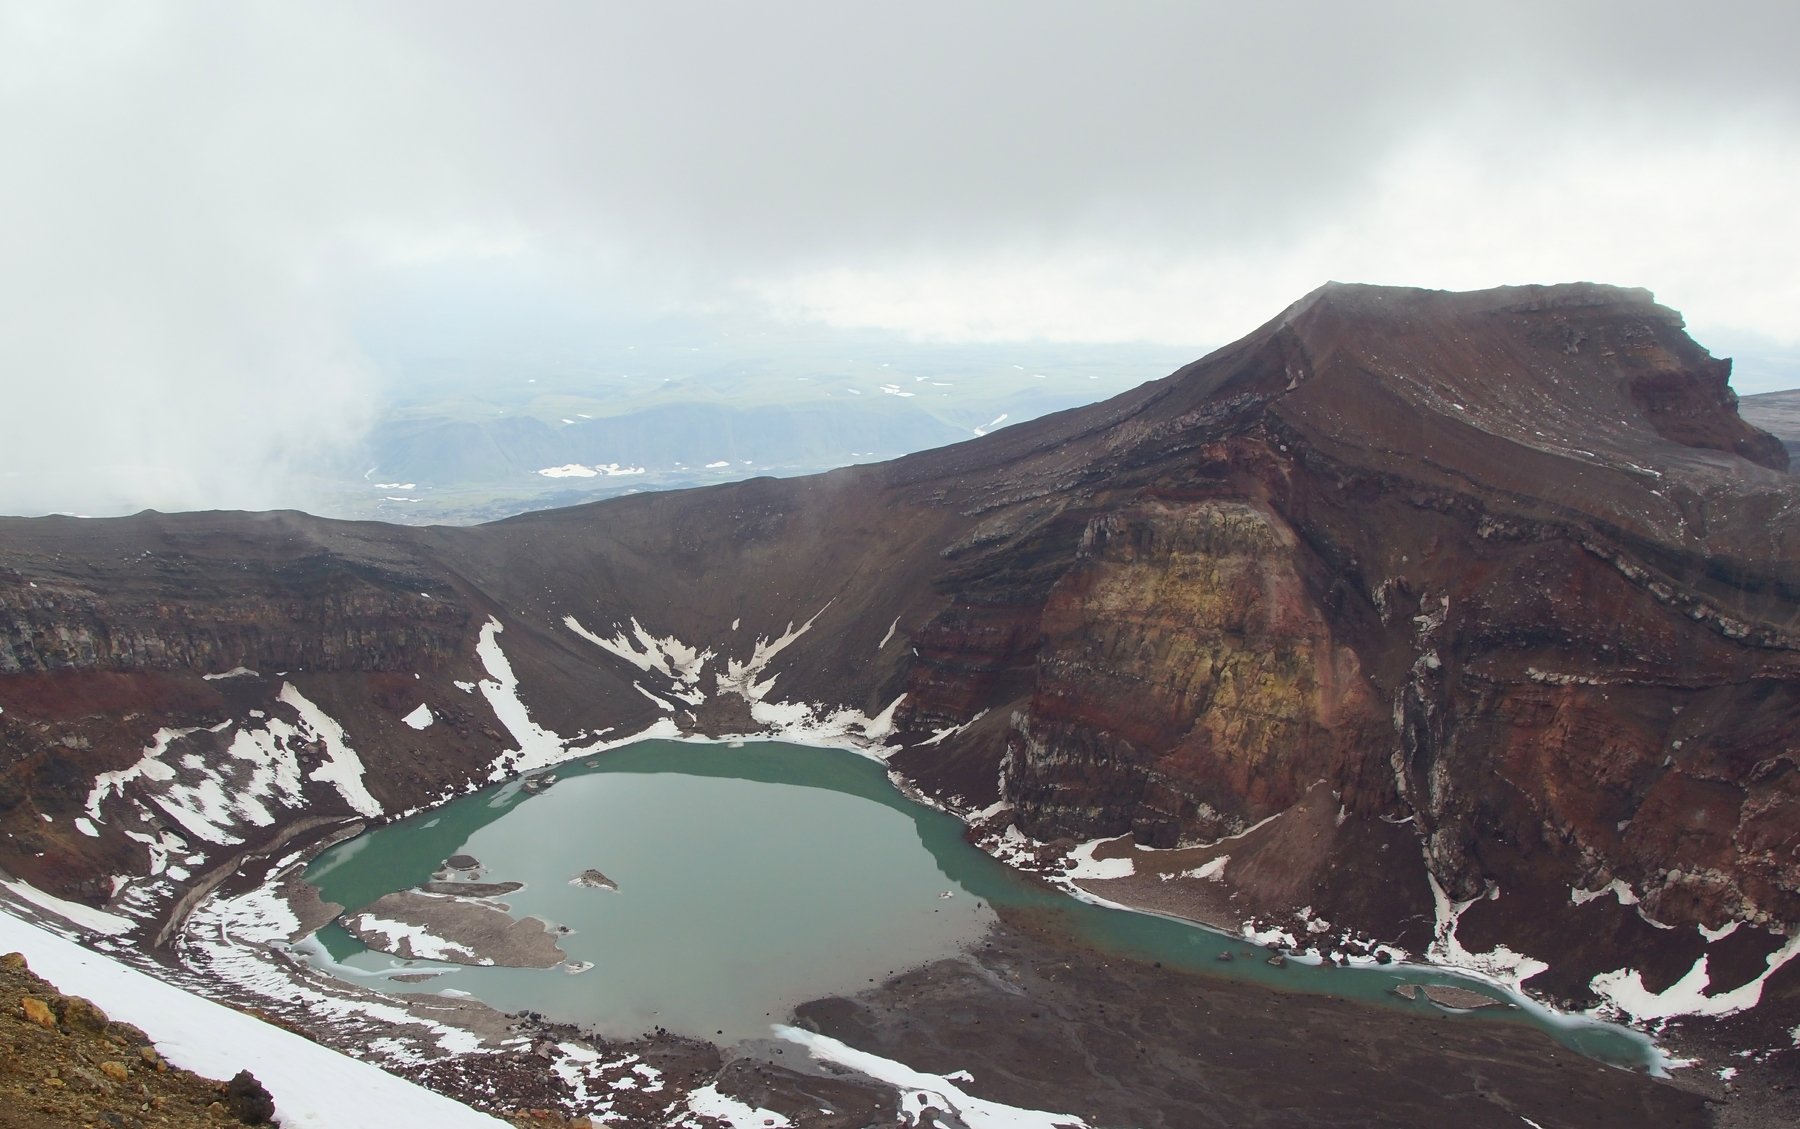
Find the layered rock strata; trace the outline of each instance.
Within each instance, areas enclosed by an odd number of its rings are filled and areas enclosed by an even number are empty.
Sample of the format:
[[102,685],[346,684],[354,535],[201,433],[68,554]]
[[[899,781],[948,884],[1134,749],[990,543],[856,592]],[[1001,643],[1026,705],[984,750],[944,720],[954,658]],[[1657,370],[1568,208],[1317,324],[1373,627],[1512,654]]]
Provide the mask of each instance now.
[[[1800,962],[1784,964],[1800,906],[1800,502],[1782,444],[1738,418],[1727,374],[1647,292],[1581,284],[1458,294],[1330,284],[1236,344],[1114,400],[875,467],[616,500],[466,529],[411,530],[268,514],[0,521],[0,868],[94,904],[146,865],[137,830],[160,809],[142,774],[91,804],[98,776],[137,765],[161,731],[179,729],[202,764],[231,754],[211,727],[300,726],[287,687],[338,722],[384,815],[414,807],[553,749],[643,731],[850,730],[889,737],[894,767],[928,790],[973,810],[1004,800],[1022,832],[1046,840],[1128,835],[1140,848],[1190,847],[1241,834],[1246,855],[1222,872],[1245,914],[1308,911],[1341,927],[1450,955],[1508,950],[1549,962],[1534,988],[1591,1003],[1597,977],[1629,970],[1652,998],[1701,969],[1706,995],[1753,987],[1763,1015],[1800,1011]],[[232,852],[264,848],[296,817],[358,816],[348,792],[305,783],[305,800],[192,855],[190,877]],[[1288,820],[1310,794],[1326,817]]]

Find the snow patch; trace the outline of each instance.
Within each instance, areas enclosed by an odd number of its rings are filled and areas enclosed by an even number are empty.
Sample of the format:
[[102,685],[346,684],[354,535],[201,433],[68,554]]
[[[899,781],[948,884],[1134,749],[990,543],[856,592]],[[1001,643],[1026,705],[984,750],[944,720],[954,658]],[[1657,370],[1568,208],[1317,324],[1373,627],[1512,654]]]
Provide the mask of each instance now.
[[718,1091],[715,1082],[693,1091],[686,1097],[689,1110],[702,1116],[716,1118],[737,1129],[761,1129],[768,1127],[783,1129],[793,1124],[788,1118],[774,1111],[751,1106]]
[[950,738],[961,734],[987,715],[989,709],[983,709],[976,714],[967,721],[959,725],[949,726],[936,730],[931,737],[919,742],[920,747],[937,745]]
[[1135,873],[1135,862],[1131,857],[1099,859],[1094,858],[1094,852],[1100,845],[1116,841],[1116,837],[1086,841],[1071,849],[1066,857],[1076,863],[1073,868],[1064,871],[1064,877],[1073,880],[1105,880],[1129,877]]
[[716,656],[713,649],[702,650],[685,645],[673,636],[661,638],[654,636],[632,616],[629,634],[621,628],[612,638],[604,638],[586,628],[571,614],[563,619],[565,626],[588,641],[644,671],[660,673],[675,685],[669,694],[693,707],[702,704],[707,698],[699,684],[706,663]]
[[1632,906],[1638,904],[1639,899],[1628,884],[1619,879],[1615,879],[1607,885],[1591,891],[1570,889],[1571,904],[1579,906],[1609,893],[1613,895],[1621,906]]
[[469,949],[433,935],[422,926],[380,918],[373,914],[365,912],[345,918],[345,927],[355,933],[376,933],[386,938],[384,944],[368,946],[407,959],[420,959],[467,965],[487,965],[493,962]]
[[[366,816],[382,811],[362,784],[362,766],[336,722],[289,685],[284,685],[281,699],[299,714],[297,724],[256,713],[261,726],[240,728],[222,754],[179,749],[198,728],[158,730],[137,764],[97,776],[85,802],[87,824],[104,823],[103,808],[125,806],[122,833],[148,847],[150,875],[164,874],[171,849],[192,855],[184,839],[160,825],[170,820],[191,838],[220,845],[241,842],[243,825],[266,827],[274,822],[273,808],[298,808],[304,804],[299,754],[310,745],[324,746],[327,756],[310,778],[332,785],[351,808]],[[220,733],[233,723],[227,722],[210,730]]]
[[[1435,916],[1434,937],[1426,953],[1427,959],[1435,963],[1478,972],[1517,993],[1523,992],[1520,986],[1526,980],[1549,969],[1549,964],[1500,945],[1485,953],[1470,952],[1457,940],[1456,931],[1461,914],[1479,898],[1453,904],[1436,877],[1427,869],[1427,878],[1433,896]],[[1497,888],[1486,897],[1498,897]]]
[[414,730],[423,730],[431,725],[435,719],[433,714],[428,705],[421,703],[418,707],[403,717],[402,721]]
[[1227,854],[1218,856],[1208,861],[1192,871],[1187,872],[1185,876],[1197,879],[1204,879],[1216,881],[1223,881],[1223,875],[1231,857]]
[[363,781],[364,769],[360,758],[350,746],[344,731],[338,722],[309,700],[291,683],[284,683],[279,700],[295,709],[299,713],[303,727],[310,729],[315,739],[323,743],[327,751],[327,759],[312,772],[306,779],[332,784],[351,808],[363,816],[379,816],[383,809],[368,791]]
[[1087,1129],[1086,1122],[1074,1115],[1027,1109],[978,1098],[966,1092],[949,1077],[922,1072],[897,1061],[882,1058],[823,1035],[781,1024],[773,1027],[776,1037],[803,1046],[814,1059],[845,1067],[896,1087],[901,1093],[903,1111],[918,1110],[929,1104],[954,1114],[970,1129]]
[[242,666],[238,666],[228,671],[221,673],[201,675],[204,681],[215,681],[243,677],[260,677],[259,673]]
[[645,467],[629,467],[615,463],[589,465],[577,464],[567,464],[555,467],[542,468],[535,472],[541,476],[552,478],[567,478],[572,477],[583,478],[645,475],[647,471]]
[[1654,993],[1645,988],[1640,971],[1627,968],[1597,975],[1590,982],[1590,989],[1607,1001],[1594,1010],[1597,1015],[1623,1014],[1640,1023],[1682,1016],[1722,1017],[1755,1007],[1760,1001],[1764,985],[1773,974],[1800,954],[1800,930],[1795,930],[1783,945],[1766,957],[1766,968],[1757,977],[1738,987],[1715,995],[1705,994],[1710,982],[1708,955],[1702,954],[1686,974],[1661,992]]
[[81,929],[109,935],[118,935],[129,931],[135,927],[133,922],[123,917],[82,904],[68,901],[42,891],[22,880],[0,880],[0,885],[20,899],[60,917]]
[[1241,927],[1241,935],[1251,943],[1264,947],[1278,946],[1291,950],[1299,949],[1298,943],[1292,932],[1275,927],[1258,929],[1253,922],[1245,921]]
[[1698,924],[1697,929],[1702,936],[1709,944],[1723,939],[1736,931],[1743,922],[1731,920],[1721,927],[1716,929],[1712,929],[1703,924]]
[[671,718],[662,718],[640,732],[612,740],[597,740],[585,745],[575,745],[533,721],[525,704],[518,698],[518,680],[497,640],[504,626],[491,616],[480,632],[476,653],[490,677],[479,682],[479,689],[518,747],[497,757],[489,769],[489,780],[496,781],[550,767],[568,760],[642,740],[658,738],[673,739],[682,735]]
[[527,708],[518,696],[518,680],[498,642],[498,637],[505,627],[491,615],[479,634],[477,654],[489,676],[477,684],[498,719],[518,745],[516,749],[498,757],[490,773],[491,781],[561,763],[565,758],[565,743],[558,735],[539,726],[531,719]]

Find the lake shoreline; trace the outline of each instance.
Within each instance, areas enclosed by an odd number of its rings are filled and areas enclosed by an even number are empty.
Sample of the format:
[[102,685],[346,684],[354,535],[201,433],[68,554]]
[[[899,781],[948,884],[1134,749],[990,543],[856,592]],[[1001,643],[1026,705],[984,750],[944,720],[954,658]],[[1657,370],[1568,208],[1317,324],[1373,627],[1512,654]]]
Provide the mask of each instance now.
[[[1074,981],[1105,987],[1108,993],[1083,1004],[1064,993],[1064,1005],[1073,1010],[1060,1021],[1088,1031],[1092,1018],[1080,1018],[1087,1011],[1114,1013],[1131,1005],[1152,1011],[1164,1005],[1174,983],[1192,983],[1202,978],[1145,964],[1123,984],[1091,974],[1090,964],[1115,975],[1116,970],[1143,963],[1087,947],[1070,937],[1058,937],[1055,930],[1040,923],[1022,931],[1012,920],[992,936],[972,947],[967,960],[944,961],[895,976],[864,993],[813,1000],[795,1009],[803,1023],[820,1026],[828,1032],[862,1033],[879,1039],[870,1048],[876,1054],[883,1048],[903,1054],[940,1054],[931,1050],[932,1043],[955,1043],[956,1022],[950,1004],[956,994],[976,982],[993,982],[1020,974],[1021,960],[1040,981],[1055,982],[1055,976],[1046,977],[1043,970],[1063,966]],[[1281,1005],[1273,1005],[1267,986],[1237,984],[1204,977],[1205,994],[1227,1027],[1249,1026],[1274,1036],[1282,1021],[1267,1019],[1269,1011],[1283,1011],[1289,1001],[1307,1000],[1306,1008],[1325,1006],[1335,1008],[1333,1023],[1347,1033],[1318,1041],[1314,1056],[1358,1040],[1372,1045],[1389,1043],[1410,1025],[1431,1021],[1420,1016],[1384,1014],[1385,1009],[1298,992],[1284,992]],[[478,1069],[451,1069],[441,1060],[431,1066],[403,1066],[399,1072],[431,1081],[433,1085],[491,1109],[495,1101],[516,1092],[522,1102],[538,1089],[542,1082],[523,1083],[524,1071],[544,1075],[548,1064],[511,1051],[483,1052]],[[1651,1096],[1634,1100],[1649,1101],[1674,1119],[1658,1114],[1662,1124],[1680,1125],[1698,1106],[1668,1097],[1670,1093],[1686,1092],[1697,1100],[1722,1097],[1732,1099],[1732,1108],[1750,1113],[1750,1106],[1742,1101],[1745,1085],[1756,1072],[1748,1068],[1743,1072],[1736,1094],[1724,1094],[1718,1086],[1709,1087],[1692,1071],[1683,1071],[1675,1083],[1656,1082],[1617,1071],[1608,1072],[1633,1081],[1626,1089]],[[881,999],[893,1000],[908,990],[933,1001],[928,1026],[938,1034],[913,1040],[882,1035],[880,1024],[863,1023],[861,1027],[845,1018],[867,1013]],[[945,1070],[970,1069],[980,1079],[986,1073],[1000,1077],[1015,1076],[1032,1062],[1030,1055],[1008,1041],[986,1049],[975,1047],[970,1061],[981,1067],[958,1067],[922,1061],[913,1065]],[[1553,1059],[1575,1059],[1537,1033],[1516,1024],[1471,1024],[1445,1019],[1441,1030],[1453,1032],[1463,1029],[1478,1036],[1471,1045],[1492,1052],[1492,1031],[1482,1035],[1482,1030],[1504,1028],[1512,1033],[1499,1041],[1517,1051],[1514,1041],[1524,1036],[1537,1041],[1531,1053],[1548,1052]],[[794,1048],[741,1046],[716,1048],[723,1070],[735,1062],[765,1062],[770,1067],[792,1070],[803,1056]],[[614,1052],[633,1053],[672,1037],[651,1032],[648,1040],[620,1040],[594,1036],[589,1031],[589,1044]],[[1278,1093],[1288,1084],[1277,1080],[1288,1076],[1271,1063],[1274,1073],[1259,1081],[1253,1079],[1232,1092],[1247,1098]],[[546,1022],[527,1013],[502,1016],[509,1030],[567,1032],[578,1028]],[[1054,1079],[1040,1080],[1045,1092],[1068,1094],[1072,1106],[1079,1103],[1081,1086],[1071,1077],[1060,1082]],[[1351,1088],[1376,1104],[1395,1099],[1385,1085],[1374,1086],[1356,1083]],[[994,962],[982,955],[991,952],[1012,954],[1008,962]],[[1117,1039],[1101,1034],[1096,1045],[1117,1048]],[[462,1074],[481,1079],[452,1085],[448,1078]],[[1604,1125],[1641,1123],[1627,1120],[1611,1121],[1603,1119],[1595,1123]],[[1287,1038],[1290,1044],[1304,1047],[1305,1039],[1296,1044],[1290,1023]],[[350,1047],[363,1045],[353,1040],[343,1043],[330,1037],[327,1041]],[[1766,1123],[1754,1119],[1729,1123],[1752,1126]],[[801,1077],[814,1077],[818,1072],[810,1068],[798,1072]],[[780,1085],[771,1090],[770,1101],[779,1101]],[[1524,1067],[1523,1075],[1536,1077],[1538,1072]],[[1608,1069],[1587,1061],[1586,1065],[1602,1071]],[[1228,1008],[1220,1002],[1228,997],[1233,1001]],[[967,813],[955,813],[967,823]],[[1402,1117],[1395,1124],[1411,1124]],[[984,1089],[985,1081],[972,1088]],[[1663,1110],[1663,1102],[1674,1103]],[[308,859],[318,852],[307,851]],[[1437,1032],[1423,1036],[1428,1040]]]

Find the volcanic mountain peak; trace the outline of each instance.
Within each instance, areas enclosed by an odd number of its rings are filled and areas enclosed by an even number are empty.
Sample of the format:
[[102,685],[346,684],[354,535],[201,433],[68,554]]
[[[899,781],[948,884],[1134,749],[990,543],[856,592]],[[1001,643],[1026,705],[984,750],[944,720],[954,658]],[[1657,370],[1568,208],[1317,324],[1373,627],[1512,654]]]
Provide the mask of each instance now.
[[1736,417],[1727,361],[1716,360],[1684,334],[1680,314],[1655,303],[1649,291],[1583,283],[1555,286],[1506,287],[1467,294],[1331,283],[1283,317],[1303,347],[1314,376],[1331,375],[1329,388],[1313,387],[1284,409],[1317,420],[1333,435],[1379,452],[1405,450],[1439,461],[1456,461],[1461,444],[1420,431],[1429,416],[1546,454],[1613,466],[1641,476],[1672,467],[1739,480],[1758,478],[1730,454],[1774,470],[1786,469],[1785,451]]
[[1800,558],[1800,533],[1791,514],[1797,497],[1781,442],[1740,420],[1729,384],[1730,362],[1713,358],[1683,332],[1681,317],[1643,290],[1587,283],[1506,287],[1468,293],[1329,282],[1241,340],[1164,377],[1100,404],[1013,426],[993,435],[866,470],[893,486],[914,486],[913,495],[981,513],[1034,497],[1065,496],[1153,464],[1192,464],[1195,451],[1235,442],[1240,461],[1255,446],[1280,463],[1296,457],[1452,494],[1476,494],[1495,512],[1597,520],[1645,539],[1707,546],[1717,556]]
[[[1315,912],[1342,926],[1454,961],[1478,951],[1555,960],[1541,990],[1585,1001],[1634,981],[1636,1014],[1672,1014],[1697,967],[1716,993],[1754,990],[1792,1016],[1800,988],[1783,929],[1800,929],[1800,638],[1800,490],[1773,440],[1737,418],[1727,374],[1647,292],[1583,284],[1459,293],[1330,284],[1236,343],[1117,398],[885,464],[619,499],[471,528],[408,529],[279,515],[143,515],[114,522],[0,521],[0,830],[0,865],[67,896],[102,897],[111,875],[135,875],[113,900],[169,931],[187,890],[145,870],[143,837],[157,829],[160,777],[94,798],[94,781],[180,741],[171,763],[229,767],[223,726],[301,736],[299,756],[339,725],[385,811],[404,811],[516,768],[524,748],[545,767],[604,734],[758,732],[883,742],[890,766],[951,806],[1044,841],[1128,835],[1141,845],[1203,852],[1231,839],[1227,914]],[[1190,860],[1137,894],[1205,899],[1214,887],[1211,856]],[[333,789],[309,787],[267,832],[350,811]],[[423,704],[439,721],[426,743],[406,722]],[[204,867],[229,872],[227,852],[204,848]]]

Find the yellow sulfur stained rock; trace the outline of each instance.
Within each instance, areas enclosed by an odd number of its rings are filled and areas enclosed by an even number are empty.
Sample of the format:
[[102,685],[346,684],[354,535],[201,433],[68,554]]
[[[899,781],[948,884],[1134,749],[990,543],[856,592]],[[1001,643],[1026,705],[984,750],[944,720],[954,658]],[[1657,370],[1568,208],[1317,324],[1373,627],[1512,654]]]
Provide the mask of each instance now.
[[24,1016],[28,1021],[53,1030],[56,1028],[56,1018],[47,1004],[39,999],[27,996],[20,999],[21,1006]]

